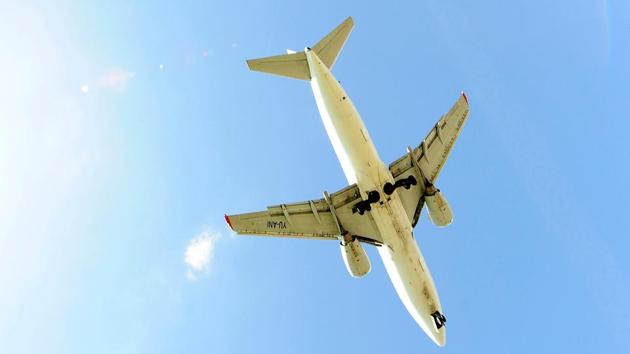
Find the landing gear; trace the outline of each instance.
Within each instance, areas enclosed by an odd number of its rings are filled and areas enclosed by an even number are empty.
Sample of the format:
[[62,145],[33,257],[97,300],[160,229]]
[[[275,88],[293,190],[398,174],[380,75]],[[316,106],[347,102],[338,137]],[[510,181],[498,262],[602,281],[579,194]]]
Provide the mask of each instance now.
[[353,206],[352,211],[354,213],[359,213],[359,215],[363,215],[366,211],[371,211],[371,204],[378,202],[380,199],[380,194],[376,191],[370,191],[369,193],[368,191],[368,196],[367,200],[361,201],[357,203]]
[[365,201],[361,201],[356,204],[355,205],[352,209],[353,213],[359,213],[359,215],[364,215],[365,211],[371,211],[371,205],[366,203]]
[[438,311],[433,312],[431,315],[438,330],[443,327],[445,326],[446,321],[446,317]]
[[394,185],[393,185],[389,182],[388,182],[384,185],[383,190],[386,195],[390,195],[393,194],[396,189],[400,187],[403,187],[408,190],[412,186],[417,184],[417,181],[413,175],[411,175],[407,178],[396,181]]

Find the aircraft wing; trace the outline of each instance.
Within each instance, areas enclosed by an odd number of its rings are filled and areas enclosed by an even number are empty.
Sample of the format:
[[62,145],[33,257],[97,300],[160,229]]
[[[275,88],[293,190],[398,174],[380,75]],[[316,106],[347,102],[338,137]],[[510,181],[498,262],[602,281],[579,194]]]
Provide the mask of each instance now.
[[258,235],[294,238],[327,239],[336,240],[346,231],[360,240],[369,243],[382,244],[382,238],[376,227],[372,218],[369,214],[361,215],[352,212],[353,205],[362,200],[358,186],[354,184],[328,196],[325,192],[324,199],[311,200],[303,202],[270,206],[265,211],[225,216],[227,222],[234,231],[242,235]]
[[413,226],[417,224],[424,202],[425,182],[434,183],[438,176],[450,152],[469,113],[469,105],[466,97],[464,92],[448,112],[440,118],[421,143],[410,152],[390,164],[389,168],[395,180],[407,178],[411,175],[418,181],[417,185],[409,189],[399,188],[395,191],[398,192],[407,214]]

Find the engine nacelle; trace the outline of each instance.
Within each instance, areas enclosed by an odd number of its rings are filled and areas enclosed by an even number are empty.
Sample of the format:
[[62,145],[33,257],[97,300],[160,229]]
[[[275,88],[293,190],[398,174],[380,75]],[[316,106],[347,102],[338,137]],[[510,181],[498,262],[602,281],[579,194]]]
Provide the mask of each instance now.
[[453,215],[450,207],[448,203],[445,198],[439,190],[432,186],[428,187],[427,188],[425,196],[425,202],[427,206],[429,216],[431,220],[436,226],[441,227],[447,226],[451,223],[453,219]]
[[355,238],[349,238],[344,237],[344,239],[340,244],[341,255],[348,271],[352,277],[362,277],[369,273],[371,269],[371,265],[368,257],[360,242]]

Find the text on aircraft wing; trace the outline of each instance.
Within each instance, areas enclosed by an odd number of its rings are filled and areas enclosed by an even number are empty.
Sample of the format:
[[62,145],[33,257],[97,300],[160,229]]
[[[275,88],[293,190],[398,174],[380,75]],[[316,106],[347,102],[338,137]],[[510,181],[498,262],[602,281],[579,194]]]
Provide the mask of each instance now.
[[406,212],[413,226],[417,224],[424,202],[425,186],[423,180],[434,184],[450,152],[469,113],[469,105],[466,97],[463,93],[454,105],[446,114],[442,116],[420,144],[410,152],[390,164],[389,168],[395,180],[401,180],[413,176],[419,183],[411,189],[397,188],[398,192]]
[[226,220],[232,229],[239,234],[246,235],[262,235],[294,238],[331,239],[337,240],[341,234],[345,231],[365,242],[381,244],[382,239],[370,215],[361,215],[352,212],[352,206],[362,199],[358,187],[353,184],[325,198],[296,203],[271,206],[265,211],[232,215],[226,215]]

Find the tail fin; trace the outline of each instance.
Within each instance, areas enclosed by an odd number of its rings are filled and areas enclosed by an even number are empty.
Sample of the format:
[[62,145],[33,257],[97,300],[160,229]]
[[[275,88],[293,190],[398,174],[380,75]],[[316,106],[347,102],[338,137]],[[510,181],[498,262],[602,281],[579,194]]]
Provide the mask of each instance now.
[[[305,53],[303,52],[294,53],[257,59],[246,60],[250,70],[263,72],[298,79],[310,81],[310,73]],[[317,55],[323,63],[331,69],[335,62],[349,35],[354,25],[352,17],[349,17],[325,37],[311,48]]]
[[348,17],[348,18],[314,46],[313,49],[322,62],[331,70],[348,37],[353,28],[354,24],[352,17]]

